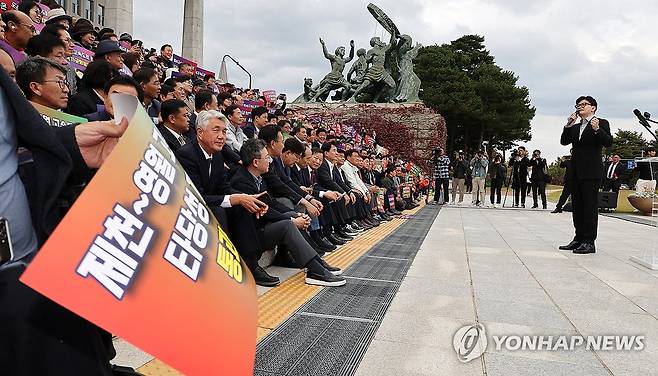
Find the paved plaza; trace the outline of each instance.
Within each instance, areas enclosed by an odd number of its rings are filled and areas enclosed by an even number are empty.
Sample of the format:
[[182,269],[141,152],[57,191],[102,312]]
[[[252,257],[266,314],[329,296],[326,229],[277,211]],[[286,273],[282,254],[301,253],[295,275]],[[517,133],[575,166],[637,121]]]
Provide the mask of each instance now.
[[[440,211],[357,371],[356,375],[489,375],[658,375],[658,271],[650,271],[628,260],[630,256],[641,256],[658,240],[658,229],[624,220],[600,216],[597,254],[580,255],[558,250],[558,246],[569,242],[573,235],[570,213],[551,214],[547,211],[485,209],[446,206]],[[452,344],[454,334],[460,327],[477,322],[484,324],[488,335],[644,335],[646,348],[636,352],[575,350],[571,351],[496,351],[491,340],[484,356],[465,364],[459,362]]]
[[[413,376],[460,375],[657,375],[658,360],[658,271],[651,271],[630,261],[629,256],[640,256],[656,247],[658,228],[607,216],[600,216],[597,254],[578,255],[558,250],[558,246],[569,242],[573,235],[570,213],[552,214],[548,210],[475,208],[468,205],[441,208],[381,322],[362,359],[357,359],[352,371],[340,374]],[[591,351],[582,347],[571,351],[513,351],[495,348],[493,335],[546,335],[560,336],[644,335],[646,347],[641,351]],[[468,363],[460,363],[453,347],[453,336],[458,329],[477,322],[483,324],[489,339],[487,349],[483,356]],[[173,375],[178,373],[150,361],[154,358],[116,338],[118,351],[117,363],[140,367],[149,361],[151,366],[140,369],[148,375]],[[270,270],[285,279],[294,275],[297,270],[275,268]],[[400,227],[395,233],[402,237],[409,227]],[[319,369],[305,374],[330,375]],[[259,288],[259,296],[269,290]],[[349,276],[353,284],[359,280]],[[304,348],[294,348],[303,354]]]

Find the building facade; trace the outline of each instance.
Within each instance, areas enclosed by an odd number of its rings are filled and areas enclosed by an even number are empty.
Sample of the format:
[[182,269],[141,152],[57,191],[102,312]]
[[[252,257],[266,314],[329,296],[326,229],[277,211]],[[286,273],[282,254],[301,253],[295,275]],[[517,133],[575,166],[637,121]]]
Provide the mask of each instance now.
[[114,29],[117,34],[127,32],[132,34],[133,28],[133,0],[56,0],[66,11],[66,13],[76,18],[80,17],[88,19],[94,23],[98,28],[107,27]]

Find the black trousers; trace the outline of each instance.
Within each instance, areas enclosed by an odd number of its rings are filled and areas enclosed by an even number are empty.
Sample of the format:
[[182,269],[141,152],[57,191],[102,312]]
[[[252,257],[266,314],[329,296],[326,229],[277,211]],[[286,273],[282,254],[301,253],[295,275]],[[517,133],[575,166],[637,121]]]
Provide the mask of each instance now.
[[[490,194],[490,201],[493,205],[495,203],[500,205],[501,201],[501,192],[503,184],[503,180],[501,179],[492,179],[491,181]],[[495,199],[496,201],[493,200]]]
[[539,181],[534,181],[530,184],[532,184],[533,200],[533,206],[538,206],[538,195],[542,196],[541,197],[543,207],[546,207],[546,183],[542,180],[537,180]]
[[598,217],[598,192],[600,184],[600,179],[577,179],[573,181],[572,194],[573,211],[572,215],[575,232],[574,241],[583,242],[593,244],[597,237]]
[[[526,197],[528,188],[531,187],[525,181],[521,181],[518,189],[514,190],[514,202],[517,206],[520,203],[525,205]],[[520,202],[519,201],[520,198]]]
[[110,359],[115,356],[111,334],[61,306],[20,282],[19,278],[23,271],[23,266],[18,265],[9,267],[0,272],[0,367],[2,375],[28,376],[37,375],[88,375],[111,376]]
[[561,193],[560,197],[556,206],[556,208],[561,209],[562,209],[571,194],[571,188],[572,184],[571,181],[565,181],[565,184]]
[[621,181],[618,179],[611,179],[605,178],[603,184],[603,191],[606,191],[619,192],[621,185]]
[[442,187],[443,191],[443,202],[447,202],[449,201],[448,196],[449,198],[449,178],[436,178],[435,182],[434,201],[438,202],[440,198],[440,190]]

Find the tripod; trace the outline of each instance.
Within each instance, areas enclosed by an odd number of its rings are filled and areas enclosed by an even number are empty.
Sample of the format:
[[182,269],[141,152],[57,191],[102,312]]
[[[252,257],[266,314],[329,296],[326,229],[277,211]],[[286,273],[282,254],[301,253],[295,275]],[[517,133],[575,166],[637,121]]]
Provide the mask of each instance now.
[[505,196],[503,200],[503,208],[504,208],[506,203],[506,199],[508,195],[509,189],[511,185],[512,180],[514,173],[514,165],[512,165],[512,169],[511,170],[508,178],[506,190],[505,192]]

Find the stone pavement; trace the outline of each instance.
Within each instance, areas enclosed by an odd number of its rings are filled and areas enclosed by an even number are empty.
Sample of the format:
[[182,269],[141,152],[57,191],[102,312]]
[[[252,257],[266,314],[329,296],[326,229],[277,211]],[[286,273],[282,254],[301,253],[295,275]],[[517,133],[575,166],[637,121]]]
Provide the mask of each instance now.
[[[609,217],[599,216],[599,236],[596,255],[577,255],[556,249],[559,245],[568,243],[574,237],[570,213],[554,214],[542,210],[492,209],[446,206],[441,210],[390,307],[356,374],[360,376],[373,375],[434,375],[658,375],[658,271],[651,271],[629,261],[629,256],[638,256],[658,246],[658,228]],[[645,335],[645,348],[641,351],[593,351],[582,348],[572,351],[497,351],[490,336],[505,335]],[[477,322],[485,325],[490,345],[482,357],[467,363],[460,363],[452,346],[453,335],[460,327]]]

